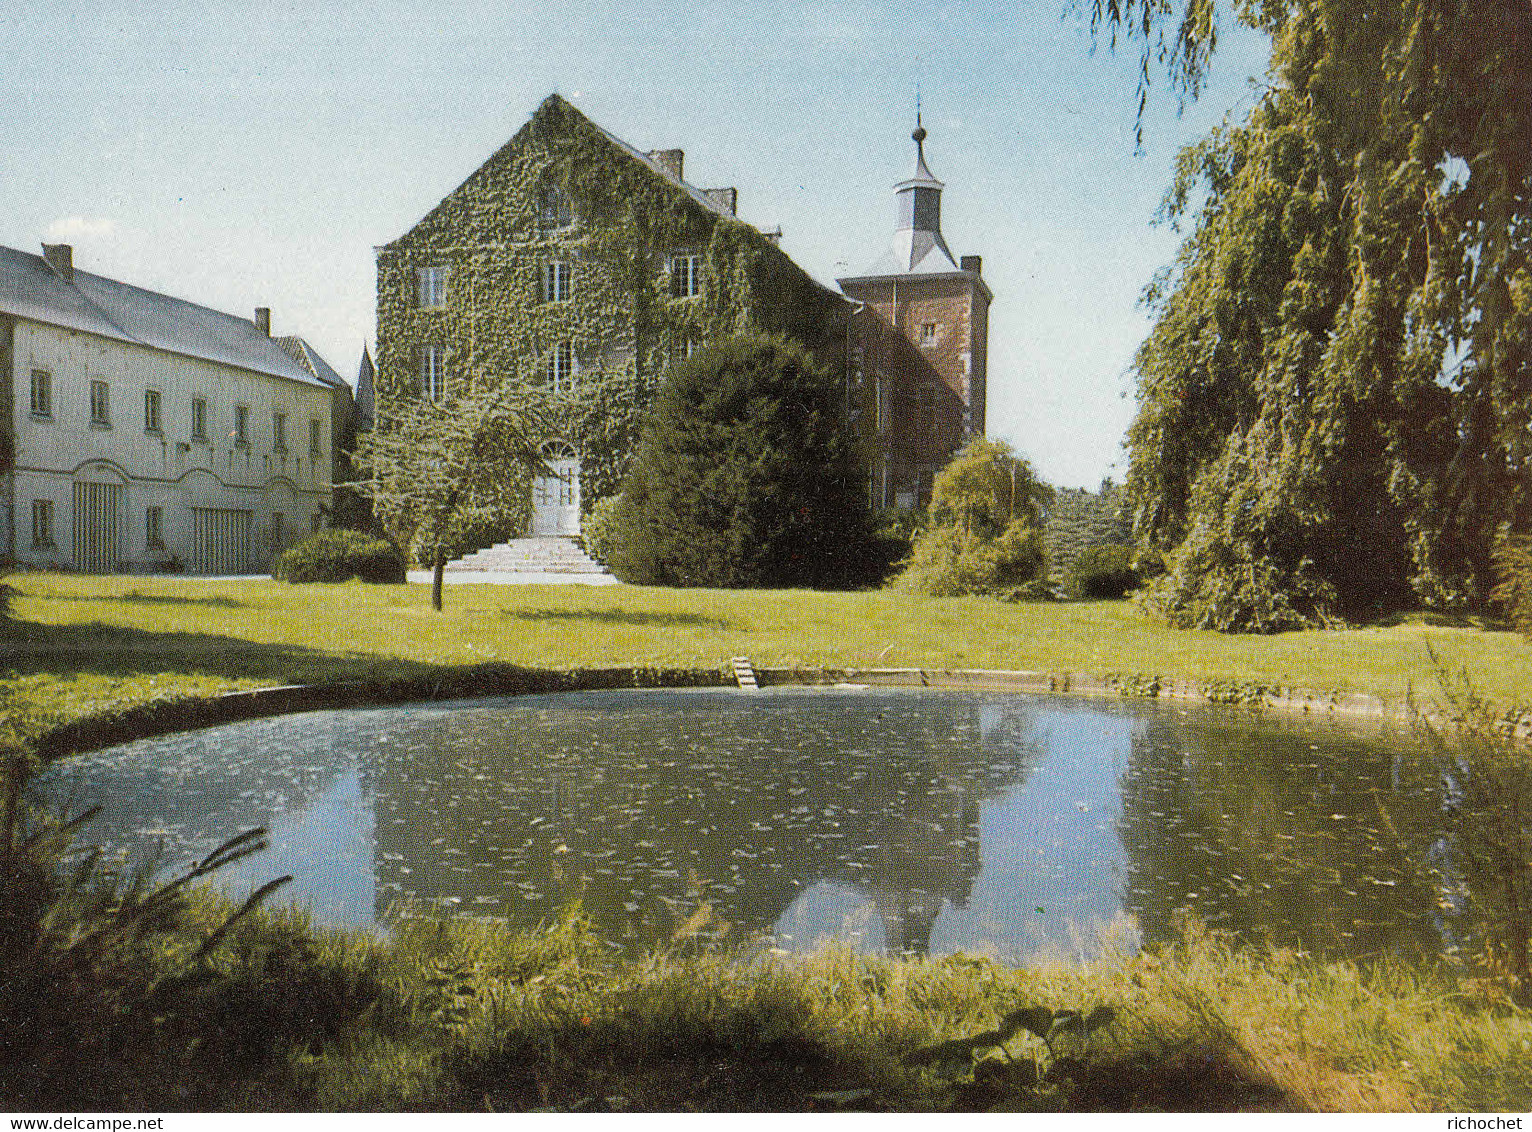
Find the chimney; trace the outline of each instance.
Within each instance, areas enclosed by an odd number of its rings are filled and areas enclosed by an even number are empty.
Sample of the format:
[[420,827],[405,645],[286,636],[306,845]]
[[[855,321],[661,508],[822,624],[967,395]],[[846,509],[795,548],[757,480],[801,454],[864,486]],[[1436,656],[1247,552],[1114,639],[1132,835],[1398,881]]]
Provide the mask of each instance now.
[[683,180],[684,151],[680,149],[666,149],[651,151],[645,155],[650,161],[656,164],[671,177],[677,181]]
[[254,324],[258,332],[265,336],[269,337],[271,333],[271,310],[267,307],[256,307],[254,314]]
[[770,229],[762,230],[761,234],[774,245],[780,246],[783,234],[779,225]]
[[961,257],[960,264],[961,270],[977,275],[981,274],[982,257],[977,255],[965,255]]
[[704,194],[722,211],[730,217],[736,216],[737,196],[737,189],[733,187],[726,188],[714,188],[704,190]]
[[72,260],[72,246],[67,244],[42,244],[45,262],[64,282],[73,284],[74,280],[74,270]]

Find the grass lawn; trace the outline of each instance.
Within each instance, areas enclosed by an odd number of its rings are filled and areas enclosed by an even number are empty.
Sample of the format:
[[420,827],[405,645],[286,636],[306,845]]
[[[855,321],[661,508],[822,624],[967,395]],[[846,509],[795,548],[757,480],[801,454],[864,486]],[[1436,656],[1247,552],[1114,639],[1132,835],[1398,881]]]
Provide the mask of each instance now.
[[269,581],[22,574],[7,579],[16,588],[10,624],[0,622],[0,692],[39,729],[152,700],[276,684],[428,675],[450,668],[495,663],[554,669],[614,665],[716,668],[733,655],[749,655],[757,666],[983,668],[1187,678],[1378,694],[1392,702],[1436,684],[1428,644],[1449,669],[1466,668],[1476,687],[1496,701],[1521,702],[1532,687],[1532,647],[1514,633],[1414,619],[1355,629],[1252,637],[1167,629],[1123,602],[1006,604],[982,598],[934,599],[882,592],[672,590],[634,587],[454,585],[448,588],[444,613],[429,609],[429,586],[293,585]]

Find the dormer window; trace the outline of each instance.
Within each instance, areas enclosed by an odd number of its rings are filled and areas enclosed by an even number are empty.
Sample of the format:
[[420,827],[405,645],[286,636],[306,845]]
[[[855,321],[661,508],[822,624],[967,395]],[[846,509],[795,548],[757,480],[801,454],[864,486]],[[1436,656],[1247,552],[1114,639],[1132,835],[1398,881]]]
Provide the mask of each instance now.
[[417,269],[418,293],[418,304],[421,309],[433,309],[445,306],[445,298],[447,274],[447,268],[439,265],[432,265]]
[[573,222],[573,210],[568,196],[559,186],[546,186],[538,194],[538,227],[546,232],[569,227]]
[[701,294],[701,255],[691,252],[678,252],[671,255],[669,259],[670,289],[672,297],[679,298],[693,297]]

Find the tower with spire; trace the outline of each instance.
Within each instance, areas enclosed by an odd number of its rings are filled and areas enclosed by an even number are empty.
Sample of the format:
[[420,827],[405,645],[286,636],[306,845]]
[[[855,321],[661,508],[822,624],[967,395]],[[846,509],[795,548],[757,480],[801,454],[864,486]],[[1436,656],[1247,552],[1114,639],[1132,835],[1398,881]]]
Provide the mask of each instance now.
[[862,384],[869,390],[876,455],[873,496],[878,506],[914,506],[928,496],[932,478],[960,444],[985,432],[988,311],[993,295],[982,277],[980,255],[953,256],[940,230],[943,183],[930,172],[923,147],[927,137],[917,100],[917,125],[910,136],[916,147],[913,175],[895,184],[896,219],[891,243],[858,274],[838,279],[842,291],[859,305],[857,321]]

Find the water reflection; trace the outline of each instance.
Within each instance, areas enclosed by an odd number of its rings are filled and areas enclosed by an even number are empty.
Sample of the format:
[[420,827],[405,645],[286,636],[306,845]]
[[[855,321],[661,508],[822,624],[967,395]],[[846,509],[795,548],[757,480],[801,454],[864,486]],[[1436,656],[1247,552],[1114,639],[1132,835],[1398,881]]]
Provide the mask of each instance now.
[[1242,933],[1338,954],[1435,950],[1442,934],[1433,887],[1405,866],[1405,847],[1429,842],[1438,823],[1434,779],[1390,735],[1156,704],[954,693],[790,691],[613,692],[292,716],[131,744],[59,765],[46,788],[107,806],[91,837],[117,847],[164,841],[169,859],[188,859],[252,823],[271,826],[273,849],[245,863],[234,888],[293,871],[296,891],[324,921],[371,925],[399,898],[531,924],[576,897],[611,936],[640,944],[666,938],[704,901],[732,939],[769,934],[782,946],[809,946],[828,936],[871,950],[985,952],[1007,960],[1079,945],[1097,926],[1128,923],[1127,941],[1164,938],[1180,908]]

